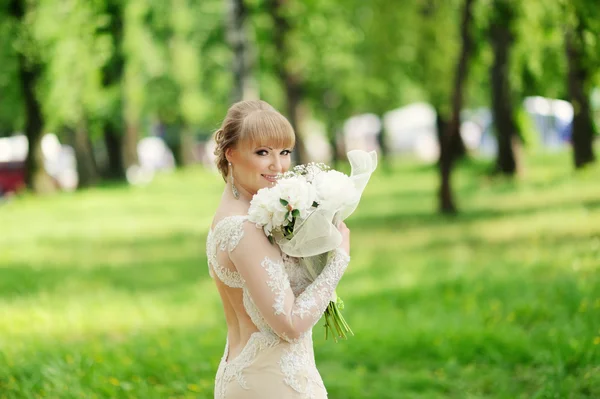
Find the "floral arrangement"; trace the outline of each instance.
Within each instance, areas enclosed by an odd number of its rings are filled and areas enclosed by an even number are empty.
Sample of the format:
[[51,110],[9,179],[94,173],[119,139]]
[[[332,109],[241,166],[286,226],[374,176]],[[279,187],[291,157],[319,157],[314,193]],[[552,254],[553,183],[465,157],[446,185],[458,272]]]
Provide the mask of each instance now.
[[[321,163],[311,163],[294,167],[291,171],[279,175],[275,186],[259,190],[251,201],[248,219],[262,229],[271,242],[277,242],[285,254],[301,257],[301,263],[314,279],[326,264],[332,250],[338,247],[342,238],[336,226],[356,208],[362,192],[370,175],[376,167],[376,154],[362,151],[354,151],[350,159],[353,166],[353,177],[332,169]],[[344,338],[353,333],[341,312],[344,306],[343,302],[335,292],[325,312],[325,333],[326,339],[330,335],[337,341],[336,337]]]

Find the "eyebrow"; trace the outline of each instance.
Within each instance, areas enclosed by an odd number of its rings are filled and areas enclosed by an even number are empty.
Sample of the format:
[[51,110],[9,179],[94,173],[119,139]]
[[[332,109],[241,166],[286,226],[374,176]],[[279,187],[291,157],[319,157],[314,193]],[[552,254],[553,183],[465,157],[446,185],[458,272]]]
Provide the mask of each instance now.
[[[272,147],[267,146],[259,146],[255,148],[258,149],[262,147],[269,148],[267,149],[274,150]],[[289,151],[288,147],[284,147],[284,150],[288,150]]]

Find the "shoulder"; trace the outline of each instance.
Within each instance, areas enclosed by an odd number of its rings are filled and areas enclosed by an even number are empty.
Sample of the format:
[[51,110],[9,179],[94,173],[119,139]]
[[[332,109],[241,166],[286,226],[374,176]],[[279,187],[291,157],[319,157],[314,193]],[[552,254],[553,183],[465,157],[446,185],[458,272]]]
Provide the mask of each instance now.
[[251,241],[255,242],[270,243],[262,228],[249,221],[248,215],[228,215],[224,216],[216,217],[211,230],[211,232],[214,238],[218,241],[228,241],[229,251],[232,251],[238,244],[242,238],[246,237]]
[[225,250],[232,251],[238,244],[244,234],[243,230],[247,220],[247,215],[226,215],[224,216],[216,216],[213,225],[209,234],[211,234],[216,243],[220,246],[221,250]]
[[237,240],[230,246],[230,254],[234,263],[241,261],[256,260],[257,257],[262,259],[266,257],[277,259],[282,255],[277,244],[271,243],[265,234],[262,228],[245,218],[241,220],[238,226],[238,230]]

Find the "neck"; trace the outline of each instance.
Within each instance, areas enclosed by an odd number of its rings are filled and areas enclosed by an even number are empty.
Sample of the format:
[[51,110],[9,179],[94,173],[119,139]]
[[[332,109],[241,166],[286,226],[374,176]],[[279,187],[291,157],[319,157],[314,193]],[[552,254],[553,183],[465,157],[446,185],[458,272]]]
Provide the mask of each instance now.
[[239,201],[244,202],[249,204],[253,196],[253,194],[251,193],[239,184],[235,184],[235,188],[236,187],[239,194],[239,198],[236,199],[233,194],[231,182],[229,180],[225,186],[225,190],[224,194],[233,199],[237,201]]

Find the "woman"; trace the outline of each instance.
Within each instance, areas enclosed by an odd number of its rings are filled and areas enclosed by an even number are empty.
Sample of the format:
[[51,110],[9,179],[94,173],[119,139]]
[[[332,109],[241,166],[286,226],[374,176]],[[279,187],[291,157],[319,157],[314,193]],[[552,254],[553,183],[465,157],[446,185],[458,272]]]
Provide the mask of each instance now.
[[214,279],[221,297],[228,329],[225,351],[217,372],[215,386],[215,399],[247,399],[326,398],[327,394],[315,365],[312,341],[312,327],[318,322],[349,262],[349,231],[343,223],[338,227],[343,237],[342,243],[321,274],[312,282],[305,270],[297,266],[297,259],[282,255],[277,245],[271,244],[263,232],[246,219],[251,198],[260,188],[273,186],[277,174],[288,170],[291,162],[290,155],[296,140],[290,122],[264,101],[245,101],[234,104],[229,110],[221,128],[215,133],[217,164],[226,184],[207,239],[207,254],[210,274]]

